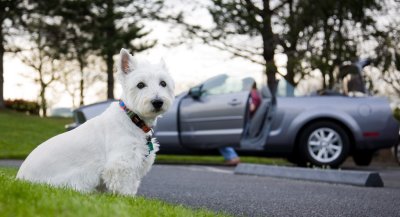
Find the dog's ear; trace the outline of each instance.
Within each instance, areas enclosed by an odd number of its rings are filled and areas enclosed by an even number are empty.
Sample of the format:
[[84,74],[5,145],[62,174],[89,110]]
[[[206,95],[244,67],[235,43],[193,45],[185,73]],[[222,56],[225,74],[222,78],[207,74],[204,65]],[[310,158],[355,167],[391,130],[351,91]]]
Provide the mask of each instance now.
[[164,58],[161,58],[160,62],[159,63],[164,69],[168,69],[167,68]]
[[135,66],[133,58],[126,49],[122,48],[120,52],[120,64],[119,62],[120,71],[124,73],[125,74],[127,74],[133,71]]

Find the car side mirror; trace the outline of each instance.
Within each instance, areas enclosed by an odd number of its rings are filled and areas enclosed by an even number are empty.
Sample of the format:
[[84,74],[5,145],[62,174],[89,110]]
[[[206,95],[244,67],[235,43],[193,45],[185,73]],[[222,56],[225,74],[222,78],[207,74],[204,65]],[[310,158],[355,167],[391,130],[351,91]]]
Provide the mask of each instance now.
[[192,98],[197,100],[198,99],[201,97],[202,93],[201,86],[198,86],[194,87],[189,90],[189,94]]

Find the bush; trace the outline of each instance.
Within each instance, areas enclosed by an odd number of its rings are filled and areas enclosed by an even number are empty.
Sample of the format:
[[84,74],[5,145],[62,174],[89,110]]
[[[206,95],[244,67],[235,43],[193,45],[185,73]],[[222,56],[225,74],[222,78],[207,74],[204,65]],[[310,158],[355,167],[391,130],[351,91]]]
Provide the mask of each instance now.
[[398,107],[394,109],[393,112],[394,117],[399,121],[400,121],[400,108]]
[[39,115],[39,113],[40,107],[38,103],[33,101],[29,101],[21,99],[16,99],[12,100],[5,100],[5,107],[19,112],[23,112],[28,113],[34,115]]

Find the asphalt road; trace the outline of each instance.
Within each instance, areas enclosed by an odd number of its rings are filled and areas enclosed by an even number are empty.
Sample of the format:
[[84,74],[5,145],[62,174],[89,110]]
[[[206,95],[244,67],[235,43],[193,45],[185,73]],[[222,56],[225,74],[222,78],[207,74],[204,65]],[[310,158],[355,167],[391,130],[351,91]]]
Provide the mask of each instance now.
[[383,176],[393,181],[392,185],[382,188],[370,188],[293,180],[243,175],[234,175],[231,169],[218,167],[196,166],[180,166],[156,165],[149,174],[145,177],[139,190],[139,195],[160,199],[176,204],[182,204],[194,207],[202,207],[218,211],[223,211],[238,216],[340,216],[400,216],[400,170],[396,170],[399,177],[395,176],[395,180],[390,179],[394,177]]
[[[233,175],[233,168],[212,166],[188,166],[154,165],[151,171],[142,181],[138,194],[147,197],[159,199],[175,204],[182,204],[189,207],[200,208],[200,207],[223,212],[237,216],[341,216],[400,216],[400,167],[382,168],[372,168],[379,171],[385,184],[385,188],[372,188],[304,181],[244,175]],[[18,166],[21,161],[0,161],[1,166]]]

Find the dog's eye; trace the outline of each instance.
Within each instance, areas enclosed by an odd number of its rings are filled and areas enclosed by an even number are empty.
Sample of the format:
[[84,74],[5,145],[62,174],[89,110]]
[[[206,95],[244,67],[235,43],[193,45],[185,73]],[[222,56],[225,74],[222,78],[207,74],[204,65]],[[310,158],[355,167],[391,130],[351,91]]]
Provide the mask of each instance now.
[[168,86],[167,85],[165,81],[161,81],[160,84],[160,86],[164,87]]
[[142,82],[141,82],[137,84],[137,88],[141,89],[145,87],[146,85]]

